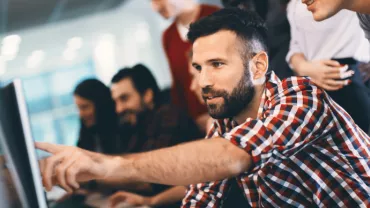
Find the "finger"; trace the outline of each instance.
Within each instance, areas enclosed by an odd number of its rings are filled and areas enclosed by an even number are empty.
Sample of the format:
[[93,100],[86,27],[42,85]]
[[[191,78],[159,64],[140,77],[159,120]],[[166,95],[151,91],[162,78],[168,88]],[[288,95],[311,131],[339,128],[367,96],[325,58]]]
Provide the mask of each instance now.
[[339,62],[338,61],[330,60],[323,60],[322,62],[327,65],[330,66],[336,67],[340,67],[341,66]]
[[43,171],[45,167],[45,159],[42,159],[38,161],[39,167],[41,174],[42,176],[43,172]]
[[45,159],[45,162],[44,169],[42,172],[43,177],[44,181],[45,188],[49,191],[52,187],[52,178],[54,171],[54,169],[59,162],[64,158],[65,154],[59,154],[57,155],[51,156]]
[[322,88],[327,91],[336,91],[342,88],[343,87],[333,87],[329,85],[323,85]]
[[340,74],[342,69],[343,68],[333,67],[326,67],[324,70],[326,71],[323,73],[328,74]]
[[341,87],[345,86],[349,84],[349,80],[335,80],[329,79],[324,81],[326,82],[323,84],[328,85],[329,85],[329,86],[337,88],[337,87]]
[[79,166],[77,161],[75,161],[66,169],[65,173],[66,181],[67,186],[72,187],[76,189],[80,188],[79,187],[79,183],[76,180],[77,177],[75,176],[78,174],[79,170]]
[[349,67],[348,65],[345,65],[340,68],[340,72],[343,73],[347,71]]
[[325,76],[326,79],[346,79],[354,75],[354,71],[352,70],[347,71],[345,72],[335,71],[335,73],[332,69],[331,73],[326,73]]
[[323,88],[328,91],[336,91],[342,88],[350,83],[350,80],[342,80],[344,81],[340,80],[338,81],[336,80],[330,80],[332,81],[328,81],[324,84],[323,84],[322,88]]
[[342,74],[340,75],[341,79],[346,79],[353,76],[354,75],[354,71],[350,70],[350,71],[340,73]]
[[59,150],[60,152],[60,145],[53,144],[45,142],[35,142],[35,147],[38,149],[54,154],[58,152]]
[[[59,185],[69,193],[71,193],[74,191],[67,185],[66,178],[66,171],[69,166],[73,164],[74,160],[72,159],[68,159],[66,160],[65,160],[56,167],[56,177]],[[73,188],[76,188],[74,185]],[[70,158],[73,158],[73,154],[72,157]]]
[[111,197],[109,199],[110,206],[113,207],[117,206],[118,204],[124,202],[126,199],[127,198],[124,192],[118,192],[116,193]]

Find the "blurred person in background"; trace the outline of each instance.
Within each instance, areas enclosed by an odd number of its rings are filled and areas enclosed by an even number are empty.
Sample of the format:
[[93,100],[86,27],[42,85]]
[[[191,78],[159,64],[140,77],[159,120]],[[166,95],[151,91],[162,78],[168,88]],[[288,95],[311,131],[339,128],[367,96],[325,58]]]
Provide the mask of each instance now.
[[[118,130],[118,122],[115,110],[115,105],[111,95],[110,89],[102,82],[93,78],[84,80],[77,85],[73,93],[74,101],[78,109],[80,121],[80,126],[79,137],[77,142],[77,146],[83,149],[96,152],[113,155],[122,153],[122,145],[119,139]],[[89,182],[76,192],[73,194],[88,195],[92,191],[97,191],[97,184],[94,182]],[[58,201],[63,201],[72,195],[67,194]]]
[[320,22],[316,22],[301,0],[293,0],[287,5],[288,17],[291,27],[291,38],[290,49],[286,59],[290,64],[294,72],[300,76],[308,76],[320,87],[326,90],[333,100],[346,110],[360,127],[367,132],[369,128],[370,116],[370,103],[366,88],[362,80],[358,67],[359,63],[369,61],[370,46],[363,32],[360,27],[358,18],[354,12],[343,10],[327,19]]
[[199,4],[197,0],[152,0],[152,5],[153,9],[166,19],[174,18],[174,22],[163,32],[163,46],[167,57],[173,80],[171,90],[171,97],[172,103],[189,114],[196,122],[200,129],[206,129],[207,119],[204,119],[206,115],[206,107],[200,103],[195,94],[189,88],[191,81],[191,77],[189,73],[187,54],[191,48],[191,44],[187,39],[186,35],[190,24],[191,23],[218,10],[220,8],[209,5]]
[[111,94],[115,104],[115,110],[118,115],[121,136],[128,142],[126,147],[125,152],[129,153],[140,152],[164,147],[173,145],[187,141],[192,138],[197,138],[201,135],[194,121],[178,108],[171,105],[162,104],[160,90],[154,77],[148,68],[142,64],[138,64],[131,68],[125,68],[120,70],[112,79]]
[[87,79],[78,84],[74,91],[74,100],[79,112],[81,126],[77,146],[86,150],[108,154],[116,154],[121,153],[118,135],[117,132],[117,124],[118,126],[117,117],[115,111],[115,105],[110,93],[110,89],[100,81],[96,79]]
[[[147,151],[171,146],[203,137],[197,126],[192,119],[175,107],[168,105],[162,104],[161,99],[160,90],[154,77],[148,68],[141,64],[139,64],[131,68],[125,68],[119,71],[112,79],[111,93],[116,105],[116,112],[119,118],[121,138],[125,143],[125,153],[133,153]],[[136,193],[132,193],[125,191],[120,191],[113,195],[110,200],[112,204],[124,202],[134,205],[145,205],[165,207],[178,207],[181,200],[185,195],[186,188],[182,186],[172,187],[154,184],[140,183],[136,183]],[[113,184],[117,182],[112,181]]]
[[286,8],[288,1],[284,0],[221,0],[222,3],[226,8],[231,7],[237,7],[241,9],[255,12],[266,21],[266,23],[268,30],[269,61],[269,69],[274,71],[280,79],[284,79],[294,75],[288,64],[286,63],[285,58],[289,50],[290,36],[290,26],[288,21],[286,12]]

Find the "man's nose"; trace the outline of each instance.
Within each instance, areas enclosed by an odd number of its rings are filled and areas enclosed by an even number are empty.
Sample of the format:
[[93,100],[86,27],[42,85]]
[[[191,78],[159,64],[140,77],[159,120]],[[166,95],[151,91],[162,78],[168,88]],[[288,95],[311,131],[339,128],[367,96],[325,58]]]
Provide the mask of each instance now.
[[214,82],[212,74],[209,69],[203,68],[205,69],[202,69],[199,75],[199,78],[198,83],[200,87],[201,88],[205,88],[211,86],[215,85],[214,84],[213,82]]

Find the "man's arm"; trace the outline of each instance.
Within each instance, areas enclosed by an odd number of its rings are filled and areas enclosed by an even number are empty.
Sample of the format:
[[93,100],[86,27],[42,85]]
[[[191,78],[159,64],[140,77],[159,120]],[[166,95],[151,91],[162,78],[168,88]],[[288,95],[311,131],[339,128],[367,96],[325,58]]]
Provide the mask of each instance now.
[[213,139],[202,140],[195,142],[187,143],[172,147],[134,155],[128,158],[121,158],[120,166],[117,167],[117,171],[113,171],[115,174],[108,176],[114,178],[122,177],[121,170],[126,170],[124,175],[134,181],[144,181],[154,183],[173,185],[185,185],[209,181],[213,181],[231,177],[247,170],[251,165],[251,160],[249,154],[222,138],[211,138]]
[[232,144],[228,141],[222,138],[214,138],[182,144],[172,147],[149,152],[123,156],[107,156],[102,154],[90,152],[79,148],[45,143],[36,143],[37,148],[52,153],[52,156],[39,162],[45,187],[50,190],[53,184],[58,184],[65,189],[70,192],[79,187],[78,183],[85,181],[96,179],[126,180],[147,182],[174,185],[185,185],[209,181],[214,181],[235,176],[242,172],[245,172],[251,165],[251,159],[250,155],[240,148]]

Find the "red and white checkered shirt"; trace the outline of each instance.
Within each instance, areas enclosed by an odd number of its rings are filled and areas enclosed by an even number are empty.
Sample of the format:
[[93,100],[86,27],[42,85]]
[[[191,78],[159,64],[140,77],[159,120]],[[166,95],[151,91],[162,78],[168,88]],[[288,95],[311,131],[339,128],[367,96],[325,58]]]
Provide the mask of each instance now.
[[[216,120],[206,138],[222,137],[248,152],[252,157],[253,165],[248,171],[241,174],[236,177],[240,188],[244,191],[245,198],[251,207],[370,207],[370,138],[358,127],[347,113],[327,95],[324,91],[312,84],[308,78],[300,77],[294,77],[280,81],[273,72],[267,75],[267,80],[258,113],[257,119],[248,118],[244,123],[238,125],[230,119]],[[223,200],[229,191],[230,179],[225,180],[191,185],[183,202],[183,207],[222,207]]]

